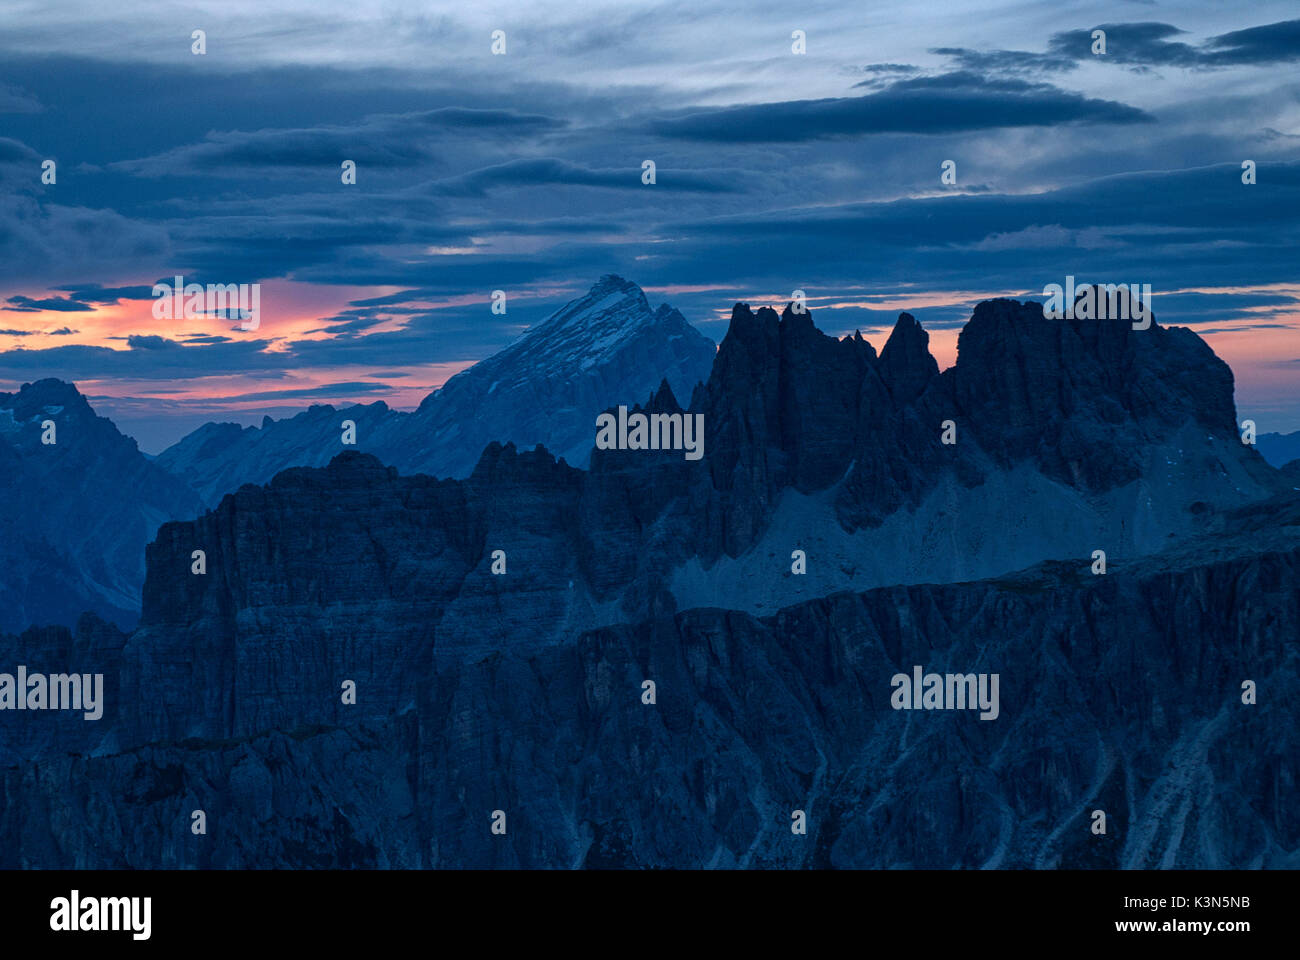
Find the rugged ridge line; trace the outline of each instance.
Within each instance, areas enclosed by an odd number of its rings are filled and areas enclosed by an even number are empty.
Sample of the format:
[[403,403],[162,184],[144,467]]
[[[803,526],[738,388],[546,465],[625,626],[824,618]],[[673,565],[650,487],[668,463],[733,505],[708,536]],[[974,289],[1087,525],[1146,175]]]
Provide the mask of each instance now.
[[[1048,564],[1000,580],[839,593],[761,618],[710,608],[588,632],[563,645],[509,647],[470,659],[433,653],[410,688],[394,690],[389,663],[360,646],[334,672],[299,658],[303,694],[295,717],[267,715],[241,735],[117,743],[131,722],[119,712],[99,743],[71,740],[0,771],[0,864],[9,867],[550,867],[1294,867],[1300,864],[1300,817],[1290,795],[1300,718],[1300,497],[1237,511],[1211,536],[1094,578],[1083,564]],[[1002,676],[1001,715],[990,723],[967,714],[891,710],[889,678],[915,664],[934,670],[990,670]],[[18,638],[27,656],[51,639],[112,652],[111,632],[86,617],[72,638],[64,628]],[[338,677],[344,673],[358,682],[358,710],[337,710]],[[188,834],[188,814],[200,807],[218,827],[203,839]],[[121,689],[127,690],[145,648],[123,647]],[[237,683],[220,691],[243,711],[260,694]],[[508,810],[509,836],[492,837],[485,825],[491,809]],[[1110,827],[1103,838],[1089,831],[1091,810],[1105,809]],[[208,708],[197,677],[187,711],[197,719]],[[807,811],[808,836],[790,835],[792,809]],[[1245,678],[1259,684],[1259,704],[1240,703]],[[645,678],[657,681],[656,704],[640,700]],[[151,656],[186,656],[154,640]]]
[[[203,508],[199,499],[184,485],[141,454],[134,440],[120,433],[110,420],[97,416],[74,386],[52,378],[24,384],[16,394],[0,393],[0,569],[0,632],[14,631],[35,623],[73,625],[83,611],[90,611],[127,629],[136,623],[144,574],[144,548],[163,522],[197,515]],[[42,443],[46,421],[54,423],[54,444]]]
[[[694,462],[672,452],[594,450],[590,472],[573,469],[544,451],[491,444],[466,480],[403,477],[366,454],[341,453],[324,470],[289,469],[263,488],[245,487],[196,522],[163,526],[149,549],[142,624],[146,631],[184,624],[206,659],[251,637],[294,634],[298,611],[340,605],[367,619],[372,601],[388,604],[392,634],[420,630],[421,642],[467,651],[560,641],[583,629],[664,615],[687,606],[727,606],[755,613],[839,590],[898,583],[976,579],[1103,548],[1113,560],[1150,553],[1204,528],[1218,513],[1290,485],[1235,436],[1230,372],[1194,334],[1175,328],[1056,329],[1034,304],[996,301],[980,305],[962,337],[957,365],[939,374],[916,321],[904,314],[880,356],[859,336],[839,340],[817,331],[810,316],[737,306],[712,373],[691,400],[706,422],[706,456]],[[670,384],[665,383],[634,411],[680,412]],[[808,576],[790,576],[788,556],[799,547],[812,559]],[[209,574],[191,576],[191,553],[206,550]],[[506,551],[508,575],[490,574],[493,550]],[[940,443],[941,423],[957,423],[957,445]],[[373,632],[379,627],[341,626],[337,616],[329,630]]]
[[599,410],[622,397],[642,397],[665,378],[685,395],[707,376],[715,354],[714,345],[667,303],[653,310],[639,286],[616,275],[604,275],[584,296],[575,298],[503,349],[449,379],[410,413],[391,410],[383,402],[339,408],[319,404],[293,417],[276,421],[265,417],[260,428],[208,423],[160,454],[156,462],[187,481],[211,507],[246,483],[265,483],[282,470],[295,466],[324,466],[340,449],[341,421],[351,418],[357,425],[357,448],[405,472],[464,478],[471,472],[488,442],[512,442],[524,449],[541,443],[571,464],[585,467],[591,446],[590,424]]

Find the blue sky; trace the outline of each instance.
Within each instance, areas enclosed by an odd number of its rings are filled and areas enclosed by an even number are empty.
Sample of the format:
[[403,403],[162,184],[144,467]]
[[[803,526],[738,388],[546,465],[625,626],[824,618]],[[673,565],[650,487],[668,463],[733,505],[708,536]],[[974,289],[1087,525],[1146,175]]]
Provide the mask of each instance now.
[[[878,345],[900,309],[910,309],[930,331],[941,364],[952,363],[956,329],[984,296],[1034,296],[1066,276],[1152,285],[1157,321],[1197,328],[1237,373],[1239,409],[1263,430],[1300,430],[1300,24],[1295,3],[899,3],[895,4],[653,3],[410,4],[245,2],[7,4],[0,59],[0,390],[46,375],[71,379],[152,451],[209,418],[256,421],[313,403],[383,400],[407,408],[453,372],[494,351],[607,272],[624,275],[720,340],[732,302],[775,303],[806,289],[820,327],[839,335],[859,328]],[[218,321],[158,321],[150,315],[150,285],[180,273],[189,281],[263,284],[263,323],[253,332]],[[491,290],[508,291],[507,315],[489,312]],[[339,182],[344,159],[357,162],[357,184]],[[40,183],[44,159],[57,161],[57,183]],[[192,54],[192,30],[206,31],[207,54]],[[1257,184],[1241,183],[1241,161],[1256,162]],[[493,30],[506,31],[506,55],[491,54]],[[939,182],[944,160],[956,163],[956,186]],[[1091,52],[1095,28],[1106,31],[1106,55]],[[656,184],[640,182],[645,159],[656,162]],[[791,52],[793,30],[806,33],[806,54]]]

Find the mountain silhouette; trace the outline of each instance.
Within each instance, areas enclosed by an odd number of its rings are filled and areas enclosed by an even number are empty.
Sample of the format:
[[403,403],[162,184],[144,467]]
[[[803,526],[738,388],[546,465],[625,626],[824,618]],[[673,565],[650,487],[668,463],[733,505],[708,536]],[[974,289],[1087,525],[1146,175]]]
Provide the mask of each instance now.
[[203,508],[200,499],[183,484],[139,452],[136,442],[120,433],[110,420],[96,416],[85,398],[71,385],[52,378],[23,385],[16,394],[0,393],[0,591],[0,632],[13,632],[34,623],[71,625],[87,610],[128,629],[137,621],[144,570],[144,547],[164,521],[197,515]]
[[263,483],[290,466],[323,466],[341,449],[342,421],[351,419],[356,425],[356,447],[408,473],[464,477],[473,469],[483,448],[493,440],[528,447],[541,443],[575,466],[585,466],[591,445],[589,423],[602,408],[624,396],[643,396],[665,379],[687,395],[709,373],[716,348],[667,303],[653,310],[638,285],[609,274],[506,347],[449,379],[410,413],[392,411],[383,402],[340,408],[319,404],[291,418],[264,421],[260,428],[225,423],[204,425],[158,455],[158,464],[181,477],[211,506],[245,483]]
[[[260,867],[609,866],[1215,867],[1300,865],[1300,824],[1277,792],[1294,751],[1300,676],[1286,645],[1300,627],[1300,492],[1238,437],[1230,371],[1193,332],[1158,325],[1136,332],[1124,321],[1045,321],[1039,303],[981,302],[960,335],[957,363],[939,372],[919,323],[904,313],[879,354],[864,338],[826,336],[808,313],[737,305],[709,375],[683,404],[671,382],[609,403],[619,417],[703,415],[705,456],[693,462],[678,449],[595,449],[585,471],[540,448],[490,442],[463,479],[408,473],[355,450],[239,488],[196,519],[163,523],[149,547],[140,626],[126,635],[93,616],[0,639],[0,655],[33,671],[80,663],[104,673],[108,704],[101,722],[67,716],[0,729],[4,784],[0,821],[4,866]],[[918,670],[1001,677],[997,716],[893,709],[891,678]],[[211,839],[188,835],[188,812],[202,808],[223,826]],[[512,818],[504,843],[484,826],[497,808]],[[1114,827],[1100,838],[1088,829],[1098,808]],[[811,823],[806,837],[789,830],[796,809]],[[1232,824],[1207,836],[1189,824]]]

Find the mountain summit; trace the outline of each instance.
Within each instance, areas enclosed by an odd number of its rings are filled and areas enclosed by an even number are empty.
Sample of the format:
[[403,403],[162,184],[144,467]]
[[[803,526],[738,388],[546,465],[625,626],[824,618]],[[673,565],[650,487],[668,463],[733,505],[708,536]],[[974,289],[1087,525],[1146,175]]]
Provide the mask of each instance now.
[[510,440],[522,449],[540,444],[572,465],[585,466],[591,453],[594,418],[610,405],[646,397],[666,379],[677,395],[689,397],[696,384],[707,379],[715,354],[714,343],[694,329],[677,310],[666,304],[654,311],[639,286],[616,275],[605,275],[584,296],[571,301],[496,354],[450,379],[441,389],[428,396],[408,422],[393,421],[378,437],[380,458],[406,472],[425,472],[443,476],[467,476],[487,443]]
[[144,576],[144,548],[161,523],[199,514],[203,504],[185,485],[142,455],[134,440],[120,433],[110,420],[96,416],[84,396],[71,384],[50,378],[23,385],[17,393],[0,393],[0,593],[0,633],[38,623],[73,624],[82,612],[91,611],[124,627],[135,624]]
[[405,472],[455,477],[468,477],[488,443],[510,441],[523,448],[541,444],[573,465],[586,466],[591,447],[591,424],[603,409],[631,398],[645,398],[666,378],[679,396],[689,396],[695,385],[708,377],[716,347],[667,303],[653,310],[640,287],[618,276],[605,275],[583,296],[571,301],[497,353],[449,379],[411,414],[389,410],[383,403],[341,408],[320,404],[290,419],[265,420],[260,428],[207,423],[159,455],[158,464],[182,477],[212,506],[244,483],[263,483],[290,466],[323,466],[340,451],[340,423],[347,418],[357,423],[357,448]]

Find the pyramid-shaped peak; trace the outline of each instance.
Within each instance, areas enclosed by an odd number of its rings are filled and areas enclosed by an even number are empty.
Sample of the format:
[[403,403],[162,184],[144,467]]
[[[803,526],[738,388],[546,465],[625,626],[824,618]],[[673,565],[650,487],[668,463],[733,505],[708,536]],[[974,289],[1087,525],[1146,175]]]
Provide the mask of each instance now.
[[540,323],[524,332],[518,340],[493,360],[497,360],[523,344],[534,350],[540,341],[555,346],[557,337],[570,338],[603,331],[608,334],[610,328],[633,329],[652,323],[654,315],[643,292],[636,284],[612,274],[604,276],[582,296],[569,301]]
[[882,357],[889,354],[921,355],[929,355],[928,347],[929,335],[911,313],[901,312],[882,351]]
[[895,399],[900,402],[910,402],[922,393],[931,381],[939,375],[937,363],[929,351],[929,335],[910,313],[902,312],[899,317],[889,337],[880,354],[881,374]]
[[667,379],[663,378],[657,390],[649,398],[646,409],[652,412],[680,412],[682,409]]
[[557,312],[557,316],[569,316],[594,310],[605,310],[624,305],[650,314],[650,307],[644,293],[638,285],[617,275],[607,274],[589,288],[585,295],[569,302]]
[[600,293],[607,293],[615,291],[632,292],[632,291],[641,292],[638,285],[615,274],[604,274],[591,288],[589,293],[593,294]]
[[605,274],[596,283],[591,286],[586,295],[578,299],[575,303],[590,305],[599,303],[603,305],[607,305],[621,301],[630,301],[649,310],[649,305],[645,294],[637,284],[615,274]]

